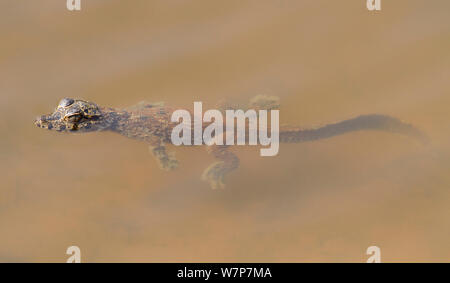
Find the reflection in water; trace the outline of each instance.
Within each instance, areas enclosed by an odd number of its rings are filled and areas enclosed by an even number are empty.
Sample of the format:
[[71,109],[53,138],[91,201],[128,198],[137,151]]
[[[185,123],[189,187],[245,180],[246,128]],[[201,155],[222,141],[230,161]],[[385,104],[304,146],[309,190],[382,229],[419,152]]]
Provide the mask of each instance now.
[[[105,1],[89,2],[81,12],[73,15],[57,0],[36,3],[20,0],[0,6],[4,17],[0,18],[2,51],[0,55],[1,130],[0,149],[2,185],[0,191],[0,261],[66,261],[66,248],[74,244],[81,248],[84,261],[365,261],[367,246],[380,246],[383,261],[446,261],[449,255],[449,158],[448,67],[448,1],[436,1],[433,6],[423,1],[396,1],[376,15],[367,12],[363,4],[328,1],[231,1]],[[148,153],[145,144],[110,134],[67,135],[39,130],[32,123],[34,116],[45,112],[62,97],[77,97],[118,108],[126,107],[142,100],[162,101],[183,107],[202,100],[210,109],[223,98],[239,103],[259,94],[281,96],[280,123],[308,127],[370,113],[378,113],[400,118],[426,131],[431,143],[424,145],[406,137],[379,132],[358,132],[310,143],[281,145],[278,157],[261,158],[256,147],[238,147],[231,150],[241,158],[240,169],[227,176],[227,190],[210,190],[199,178],[204,167],[214,160],[201,147],[176,148],[181,167],[171,172],[160,171]]]

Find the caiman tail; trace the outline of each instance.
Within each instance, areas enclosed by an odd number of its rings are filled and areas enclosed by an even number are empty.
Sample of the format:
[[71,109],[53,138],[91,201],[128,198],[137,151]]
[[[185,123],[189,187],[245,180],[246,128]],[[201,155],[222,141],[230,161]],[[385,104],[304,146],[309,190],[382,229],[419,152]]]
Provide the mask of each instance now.
[[429,141],[426,135],[418,129],[411,125],[403,122],[396,118],[384,115],[374,114],[370,115],[364,115],[354,118],[336,123],[313,129],[305,129],[290,127],[282,128],[280,132],[280,142],[291,143],[297,143],[329,138],[351,132],[365,130],[371,130],[389,132],[400,134],[414,138],[425,144]]

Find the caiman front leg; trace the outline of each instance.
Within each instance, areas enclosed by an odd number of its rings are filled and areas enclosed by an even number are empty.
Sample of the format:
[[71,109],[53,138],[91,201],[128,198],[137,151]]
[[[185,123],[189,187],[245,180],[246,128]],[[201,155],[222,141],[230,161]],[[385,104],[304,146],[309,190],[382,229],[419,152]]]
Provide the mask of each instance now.
[[[225,176],[239,167],[240,160],[236,155],[229,151],[229,146],[223,145],[213,145],[207,147],[208,152],[214,156],[218,161],[212,164],[203,172],[202,179],[208,182],[213,189],[221,189],[225,187],[224,180]],[[222,111],[229,110],[234,110],[241,109],[245,111],[249,109],[260,110],[264,110],[279,109],[279,98],[275,96],[258,95],[258,96],[253,97],[247,105],[232,104],[225,100],[222,100],[215,106]]]
[[229,151],[229,147],[225,145],[213,145],[207,147],[208,152],[214,156],[219,161],[212,164],[203,172],[202,179],[205,181],[209,182],[212,189],[221,189],[225,187],[224,182],[224,177],[230,172],[238,168],[239,164],[239,159],[236,155]]
[[158,143],[150,144],[149,149],[150,153],[156,158],[161,168],[168,171],[172,170],[178,167],[178,161],[175,157],[175,152],[167,152],[165,145],[161,142]]

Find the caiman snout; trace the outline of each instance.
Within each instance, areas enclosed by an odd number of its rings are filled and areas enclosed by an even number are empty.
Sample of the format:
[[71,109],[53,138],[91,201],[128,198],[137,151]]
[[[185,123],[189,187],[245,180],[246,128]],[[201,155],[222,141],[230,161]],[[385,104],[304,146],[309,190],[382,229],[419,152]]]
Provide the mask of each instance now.
[[46,116],[44,114],[43,116],[39,116],[35,118],[34,123],[37,127],[43,128],[47,128],[48,126],[48,121]]
[[42,115],[35,118],[34,124],[38,127],[48,129],[52,129],[53,127],[52,122],[58,117],[54,117],[53,115]]

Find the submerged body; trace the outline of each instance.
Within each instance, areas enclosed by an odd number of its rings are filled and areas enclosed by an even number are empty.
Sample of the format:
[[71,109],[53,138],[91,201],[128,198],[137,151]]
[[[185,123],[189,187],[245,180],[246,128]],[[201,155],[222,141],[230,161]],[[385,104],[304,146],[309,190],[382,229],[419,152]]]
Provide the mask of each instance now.
[[[171,170],[177,167],[178,163],[173,154],[166,151],[165,144],[170,144],[172,129],[179,124],[171,121],[171,116],[175,109],[165,106],[161,103],[147,103],[143,102],[131,107],[123,109],[117,109],[99,106],[95,103],[68,98],[64,98],[52,114],[40,116],[35,120],[35,124],[39,127],[62,132],[69,132],[80,133],[98,131],[112,131],[127,137],[143,141],[149,144],[150,151],[156,158],[163,169]],[[279,131],[279,142],[284,143],[297,143],[327,138],[353,131],[368,130],[386,131],[406,135],[426,143],[426,136],[416,128],[395,118],[383,115],[374,114],[372,115],[363,115],[355,118],[313,129],[303,129],[299,127],[281,127]],[[204,172],[202,178],[210,183],[212,188],[224,188],[223,178],[230,172],[236,169],[239,165],[239,158],[230,151],[228,145],[205,145],[209,151],[218,161],[210,165]],[[252,100],[249,106],[255,109],[270,109],[279,108],[277,97],[269,97],[259,96]],[[208,125],[204,123],[203,128]]]

